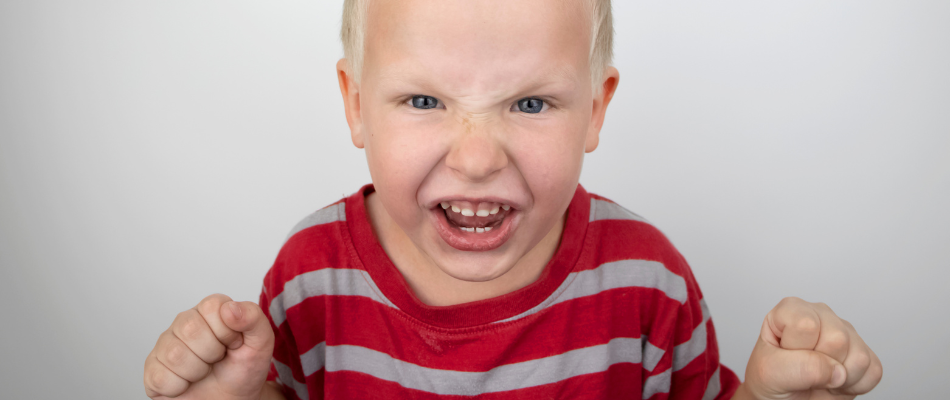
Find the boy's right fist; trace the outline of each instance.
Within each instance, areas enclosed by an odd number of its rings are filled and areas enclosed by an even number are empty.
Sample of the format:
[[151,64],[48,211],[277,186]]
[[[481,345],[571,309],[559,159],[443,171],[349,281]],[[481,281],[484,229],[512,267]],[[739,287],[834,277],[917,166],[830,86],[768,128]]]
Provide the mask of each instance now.
[[234,302],[227,295],[215,294],[204,298],[195,308],[179,313],[169,329],[161,334],[154,348],[145,361],[144,384],[147,395],[154,399],[176,398],[183,399],[218,399],[227,400],[260,399],[269,369],[274,345],[274,335],[268,320],[258,305],[251,302]]

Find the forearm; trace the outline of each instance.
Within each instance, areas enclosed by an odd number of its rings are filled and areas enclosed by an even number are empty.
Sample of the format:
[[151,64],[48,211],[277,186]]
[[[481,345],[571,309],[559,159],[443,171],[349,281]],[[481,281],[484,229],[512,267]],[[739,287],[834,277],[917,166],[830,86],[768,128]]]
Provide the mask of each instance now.
[[261,400],[286,400],[283,394],[279,385],[276,382],[270,381],[265,382],[265,383],[261,393]]

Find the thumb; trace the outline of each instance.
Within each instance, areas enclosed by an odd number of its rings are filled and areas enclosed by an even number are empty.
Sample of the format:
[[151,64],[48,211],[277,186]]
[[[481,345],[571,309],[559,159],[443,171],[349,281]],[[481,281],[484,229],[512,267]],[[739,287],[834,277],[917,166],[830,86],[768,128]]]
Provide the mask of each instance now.
[[223,323],[234,331],[243,333],[243,345],[255,350],[271,352],[274,344],[274,334],[269,321],[259,306],[252,302],[240,302],[230,301],[221,305],[220,313]]
[[769,385],[782,392],[788,393],[816,389],[833,389],[843,385],[847,377],[846,370],[842,364],[829,356],[819,352],[810,350],[789,350],[774,348],[775,354],[768,360],[768,369],[777,373],[770,374],[773,380]]

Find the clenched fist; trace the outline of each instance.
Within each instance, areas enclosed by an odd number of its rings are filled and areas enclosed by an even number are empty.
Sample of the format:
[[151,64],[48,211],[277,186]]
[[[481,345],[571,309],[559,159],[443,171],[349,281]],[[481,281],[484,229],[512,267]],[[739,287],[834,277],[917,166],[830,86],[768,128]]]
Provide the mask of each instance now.
[[194,308],[180,313],[168,329],[160,335],[156,345],[145,361],[144,382],[146,394],[153,399],[177,398],[182,399],[211,399],[234,400],[273,398],[283,398],[275,387],[265,384],[274,345],[274,334],[267,319],[258,305],[250,302],[235,302],[225,295],[215,294],[205,298]]
[[783,300],[767,314],[759,338],[748,363],[745,382],[733,399],[849,400],[872,390],[882,378],[882,364],[876,355],[864,342],[850,323],[840,318],[824,303],[810,303],[791,296]]

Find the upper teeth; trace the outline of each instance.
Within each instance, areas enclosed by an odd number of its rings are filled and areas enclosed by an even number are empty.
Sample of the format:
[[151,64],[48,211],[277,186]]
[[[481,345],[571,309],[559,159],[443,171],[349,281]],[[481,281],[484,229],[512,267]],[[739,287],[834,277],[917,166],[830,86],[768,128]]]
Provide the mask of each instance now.
[[506,211],[510,210],[510,206],[506,204],[492,203],[474,203],[461,201],[456,204],[453,202],[440,202],[441,207],[446,210],[450,209],[456,213],[460,213],[464,216],[471,216],[486,217],[497,214],[502,209]]

